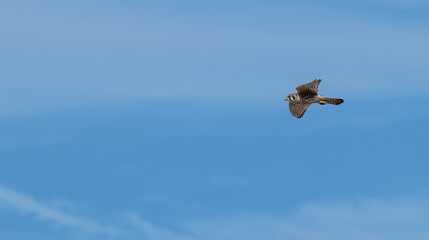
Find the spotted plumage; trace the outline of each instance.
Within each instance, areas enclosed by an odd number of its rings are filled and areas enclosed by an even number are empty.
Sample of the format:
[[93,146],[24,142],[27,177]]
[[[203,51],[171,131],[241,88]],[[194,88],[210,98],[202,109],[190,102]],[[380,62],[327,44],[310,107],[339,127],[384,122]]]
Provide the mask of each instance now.
[[338,105],[344,102],[344,99],[333,98],[329,98],[318,94],[318,86],[322,80],[317,79],[309,83],[296,87],[297,93],[291,94],[284,99],[289,102],[289,109],[293,116],[300,118],[304,115],[307,109],[310,105],[314,103],[318,103],[321,105],[330,104],[334,105]]

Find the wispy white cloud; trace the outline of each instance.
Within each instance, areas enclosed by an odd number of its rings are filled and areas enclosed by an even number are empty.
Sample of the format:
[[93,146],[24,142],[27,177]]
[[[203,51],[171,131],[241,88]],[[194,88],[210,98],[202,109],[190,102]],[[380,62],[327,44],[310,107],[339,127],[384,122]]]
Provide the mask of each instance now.
[[301,206],[294,212],[288,215],[280,214],[276,216],[260,215],[231,216],[213,220],[195,221],[185,224],[184,233],[178,233],[165,228],[159,227],[141,218],[136,212],[127,213],[127,222],[132,225],[125,230],[115,226],[107,226],[96,221],[68,214],[52,208],[41,203],[29,196],[9,189],[0,185],[0,206],[8,206],[26,213],[34,214],[41,220],[50,221],[63,226],[80,229],[83,234],[91,233],[124,239],[173,240],[258,240],[262,239],[273,240],[341,240],[345,239],[356,240],[377,240],[381,239],[398,240],[406,239],[425,240],[429,238],[429,231],[427,227],[429,223],[429,208],[428,199],[423,197],[400,200],[365,200],[354,202],[339,202],[308,204]]
[[108,235],[114,237],[119,236],[123,236],[127,235],[127,232],[119,228],[110,226],[106,226],[95,221],[88,219],[71,215],[60,211],[53,208],[37,201],[31,197],[27,195],[20,193],[16,192],[5,187],[0,185],[0,203],[4,203],[2,204],[19,210],[26,213],[30,213],[35,215],[39,219],[49,221],[63,226],[75,228],[88,232]]
[[369,200],[355,203],[312,204],[303,206],[295,213],[287,217],[253,216],[245,216],[214,221],[194,223],[189,225],[189,229],[198,239],[211,240],[219,239],[226,240],[257,240],[261,239],[278,240],[282,239],[295,240],[340,240],[344,239],[359,240],[365,239],[370,240],[388,239],[392,240],[413,239],[428,239],[429,233],[427,226],[429,222],[429,205],[421,198],[420,200],[389,201]]
[[172,231],[155,226],[149,222],[142,219],[138,214],[133,212],[127,214],[127,222],[133,226],[134,230],[125,229],[115,226],[109,226],[101,224],[97,221],[86,218],[65,213],[50,206],[48,206],[23,193],[19,193],[15,191],[0,185],[0,206],[13,208],[26,213],[34,214],[39,219],[45,221],[50,221],[56,224],[81,230],[81,234],[85,235],[86,233],[101,235],[105,235],[113,238],[124,239],[139,239],[143,238],[149,240],[191,240],[193,239],[184,235],[175,233]]
[[152,240],[189,240],[193,239],[187,236],[175,233],[166,229],[159,228],[155,226],[149,222],[142,219],[135,213],[128,213],[128,218],[133,225],[138,228],[138,229],[147,239]]

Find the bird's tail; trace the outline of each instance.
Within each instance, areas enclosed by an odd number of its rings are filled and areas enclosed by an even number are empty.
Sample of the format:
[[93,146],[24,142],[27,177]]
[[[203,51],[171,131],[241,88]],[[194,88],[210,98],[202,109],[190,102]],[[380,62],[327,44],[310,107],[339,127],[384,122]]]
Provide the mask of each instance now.
[[344,102],[344,100],[343,99],[335,98],[330,98],[326,97],[322,99],[319,103],[323,105],[326,104],[338,105]]

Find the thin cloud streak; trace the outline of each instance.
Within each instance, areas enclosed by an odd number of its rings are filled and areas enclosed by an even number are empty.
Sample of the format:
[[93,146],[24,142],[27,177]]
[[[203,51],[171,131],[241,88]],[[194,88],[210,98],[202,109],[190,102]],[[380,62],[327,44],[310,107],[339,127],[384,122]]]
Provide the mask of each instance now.
[[208,222],[193,223],[188,226],[197,239],[212,240],[218,239],[227,240],[257,240],[261,239],[278,240],[286,239],[293,240],[340,240],[345,239],[358,240],[365,239],[369,240],[386,239],[396,240],[409,239],[428,240],[429,234],[427,227],[429,220],[429,206],[424,199],[415,199],[411,200],[371,200],[361,201],[357,203],[341,202],[330,204],[312,204],[301,207],[296,213],[286,217],[258,216],[245,216]]
[[149,240],[213,240],[217,239],[230,240],[257,240],[261,239],[276,240],[284,239],[295,240],[318,240],[322,239],[339,240],[348,235],[347,239],[356,240],[365,239],[369,240],[384,239],[398,240],[409,239],[423,240],[429,238],[429,232],[426,227],[429,223],[429,206],[425,197],[401,200],[366,200],[355,202],[341,202],[310,204],[301,206],[296,212],[289,215],[277,216],[250,215],[224,218],[215,220],[189,222],[185,227],[186,234],[177,233],[167,229],[158,227],[149,222],[144,220],[135,212],[127,213],[127,221],[136,229],[125,231],[116,227],[105,226],[95,221],[70,215],[54,209],[38,202],[28,195],[16,192],[0,185],[0,206],[12,207],[26,213],[35,214],[39,219],[53,222],[60,225],[79,229],[87,233],[91,233],[124,239],[138,239],[142,237]]
[[136,227],[137,227],[142,234],[150,240],[192,240],[192,238],[174,233],[168,230],[159,228],[148,222],[142,219],[135,213],[129,213],[128,216],[129,221]]
[[135,227],[138,231],[132,231],[124,230],[114,226],[106,226],[101,224],[96,221],[71,215],[57,210],[43,204],[35,200],[29,196],[12,190],[0,185],[0,206],[10,207],[26,213],[35,214],[38,219],[52,222],[64,226],[78,229],[84,232],[102,235],[106,235],[114,238],[129,239],[135,239],[142,235],[149,240],[192,240],[192,238],[183,235],[177,234],[169,230],[157,227],[143,219],[135,213],[128,213],[127,218],[130,224]]
[[0,185],[0,202],[6,203],[5,205],[19,210],[26,213],[31,213],[36,215],[36,217],[42,220],[50,221],[63,226],[75,228],[88,232],[92,233],[103,234],[110,236],[115,237],[123,235],[127,235],[126,231],[119,229],[115,227],[107,226],[101,224],[95,221],[67,214],[52,208],[41,203],[35,200],[31,197],[21,193],[16,192],[5,187]]

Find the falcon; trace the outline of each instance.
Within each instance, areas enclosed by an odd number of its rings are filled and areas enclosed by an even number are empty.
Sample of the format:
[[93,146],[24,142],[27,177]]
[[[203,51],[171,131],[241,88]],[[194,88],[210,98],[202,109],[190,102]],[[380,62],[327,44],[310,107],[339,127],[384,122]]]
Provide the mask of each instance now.
[[301,118],[304,114],[309,106],[314,103],[318,103],[321,105],[330,104],[334,105],[338,105],[344,102],[344,99],[326,97],[318,94],[318,87],[322,79],[317,79],[311,82],[301,85],[296,88],[297,93],[291,94],[287,96],[284,100],[289,102],[289,107],[291,114],[297,118]]

